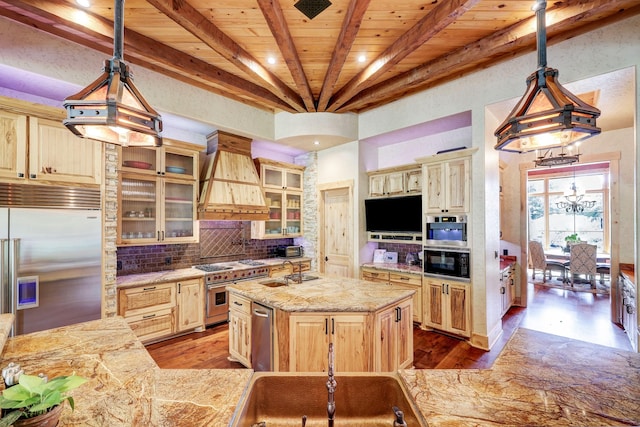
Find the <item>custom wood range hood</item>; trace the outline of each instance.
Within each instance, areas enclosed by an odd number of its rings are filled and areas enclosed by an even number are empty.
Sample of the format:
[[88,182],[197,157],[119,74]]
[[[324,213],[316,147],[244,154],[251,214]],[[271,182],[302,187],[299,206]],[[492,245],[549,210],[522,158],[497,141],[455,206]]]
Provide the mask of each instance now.
[[198,207],[198,220],[268,220],[268,210],[257,170],[251,156],[251,139],[217,130],[208,138],[206,160],[200,176],[201,189]]

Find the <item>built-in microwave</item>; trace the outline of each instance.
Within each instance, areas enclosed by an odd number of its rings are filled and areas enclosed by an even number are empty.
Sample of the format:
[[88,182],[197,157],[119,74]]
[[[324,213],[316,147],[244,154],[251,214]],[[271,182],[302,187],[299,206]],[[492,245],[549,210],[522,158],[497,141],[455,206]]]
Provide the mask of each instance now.
[[456,215],[454,216],[427,216],[425,229],[426,233],[424,245],[428,246],[432,245],[437,246],[448,246],[467,247],[467,215]]
[[470,252],[465,249],[442,248],[432,247],[425,247],[423,255],[423,266],[424,274],[427,275],[453,277],[460,279],[470,279]]

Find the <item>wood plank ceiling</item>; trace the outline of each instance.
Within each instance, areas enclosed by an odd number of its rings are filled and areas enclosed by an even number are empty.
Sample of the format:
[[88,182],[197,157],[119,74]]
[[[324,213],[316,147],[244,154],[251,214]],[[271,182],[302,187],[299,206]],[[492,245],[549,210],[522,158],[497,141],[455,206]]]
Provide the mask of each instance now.
[[[358,112],[385,104],[411,93],[455,79],[475,70],[535,49],[535,17],[531,9],[535,0],[333,0],[327,9],[310,19],[294,6],[296,0],[125,0],[125,62],[145,67],[221,95],[270,111],[309,112]],[[111,57],[113,53],[113,0],[92,0],[91,8],[83,9],[72,0],[0,0],[0,15],[102,52]],[[640,13],[639,0],[566,0],[547,3],[548,44],[552,44],[633,15]]]

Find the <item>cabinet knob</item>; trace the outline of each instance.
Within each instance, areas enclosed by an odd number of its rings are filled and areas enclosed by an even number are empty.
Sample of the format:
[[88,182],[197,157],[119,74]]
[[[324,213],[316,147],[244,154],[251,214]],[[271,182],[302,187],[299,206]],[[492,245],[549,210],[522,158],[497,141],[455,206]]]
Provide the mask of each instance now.
[[25,176],[25,174],[21,172],[20,171],[17,175],[18,178],[24,178]]

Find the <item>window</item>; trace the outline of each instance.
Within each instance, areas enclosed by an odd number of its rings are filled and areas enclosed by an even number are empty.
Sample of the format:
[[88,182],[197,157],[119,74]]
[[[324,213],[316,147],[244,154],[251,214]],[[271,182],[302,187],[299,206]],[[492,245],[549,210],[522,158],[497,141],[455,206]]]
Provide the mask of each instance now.
[[539,240],[548,249],[566,247],[565,237],[576,233],[579,240],[597,245],[598,252],[610,253],[609,232],[609,163],[588,164],[571,167],[563,167],[529,171],[527,186],[529,240]]

